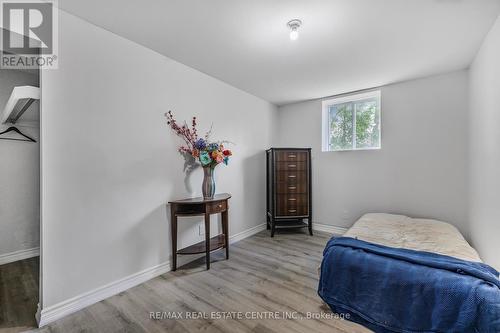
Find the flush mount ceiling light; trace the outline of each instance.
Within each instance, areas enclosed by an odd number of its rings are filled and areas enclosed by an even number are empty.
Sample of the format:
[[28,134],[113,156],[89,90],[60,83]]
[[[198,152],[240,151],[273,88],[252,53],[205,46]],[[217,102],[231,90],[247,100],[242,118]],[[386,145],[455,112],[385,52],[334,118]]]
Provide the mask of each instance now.
[[290,29],[290,39],[292,40],[296,40],[298,37],[298,28],[302,25],[302,21],[298,19],[293,19],[287,23],[287,25]]

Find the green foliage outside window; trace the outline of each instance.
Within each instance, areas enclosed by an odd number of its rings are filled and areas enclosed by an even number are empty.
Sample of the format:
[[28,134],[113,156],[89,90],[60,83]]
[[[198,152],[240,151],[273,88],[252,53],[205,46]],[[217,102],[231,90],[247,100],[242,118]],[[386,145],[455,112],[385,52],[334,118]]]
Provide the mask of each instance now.
[[330,132],[329,138],[330,150],[372,149],[380,147],[380,112],[378,99],[374,98],[370,98],[364,100],[335,104],[329,107],[329,116]]

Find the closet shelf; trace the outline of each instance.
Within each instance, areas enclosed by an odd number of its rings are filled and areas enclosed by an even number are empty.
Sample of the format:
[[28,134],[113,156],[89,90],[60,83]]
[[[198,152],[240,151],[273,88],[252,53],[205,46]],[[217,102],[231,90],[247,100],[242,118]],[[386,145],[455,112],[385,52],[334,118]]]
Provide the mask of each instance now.
[[16,123],[17,121],[33,102],[40,99],[40,88],[32,86],[19,86],[14,88],[4,109],[1,120],[1,124],[10,123]]

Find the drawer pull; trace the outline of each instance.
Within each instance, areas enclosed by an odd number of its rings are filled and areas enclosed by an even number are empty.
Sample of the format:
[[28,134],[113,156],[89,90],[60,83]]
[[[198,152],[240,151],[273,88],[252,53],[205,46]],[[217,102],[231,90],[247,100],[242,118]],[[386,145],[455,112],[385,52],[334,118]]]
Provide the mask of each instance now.
[[222,204],[220,204],[219,203],[218,208],[222,208]]
[[294,209],[289,209],[288,212],[292,213],[298,211]]
[[289,158],[296,158],[296,155],[292,154],[288,155]]
[[288,175],[289,178],[296,178],[296,175]]
[[287,200],[291,201],[295,201],[298,199],[294,198],[290,198]]
[[293,168],[297,167],[296,166],[295,164],[289,164],[288,167]]
[[294,186],[289,186],[288,189],[293,190],[297,188]]

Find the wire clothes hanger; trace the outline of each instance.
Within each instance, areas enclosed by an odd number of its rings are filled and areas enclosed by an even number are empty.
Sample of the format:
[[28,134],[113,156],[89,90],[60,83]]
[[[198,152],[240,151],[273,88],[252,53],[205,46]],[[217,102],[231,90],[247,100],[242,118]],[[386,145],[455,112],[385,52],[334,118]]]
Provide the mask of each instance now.
[[5,133],[13,132],[17,133],[25,138],[26,139],[7,138],[0,137],[0,140],[11,140],[18,141],[37,142],[34,139],[24,134],[18,129],[15,127],[11,126],[6,130],[0,133],[0,135],[7,134]]

